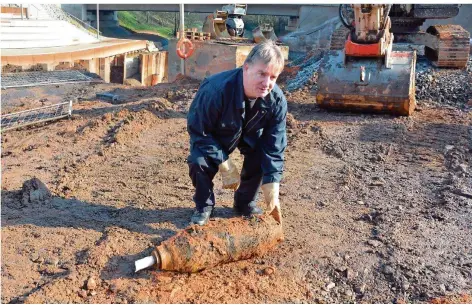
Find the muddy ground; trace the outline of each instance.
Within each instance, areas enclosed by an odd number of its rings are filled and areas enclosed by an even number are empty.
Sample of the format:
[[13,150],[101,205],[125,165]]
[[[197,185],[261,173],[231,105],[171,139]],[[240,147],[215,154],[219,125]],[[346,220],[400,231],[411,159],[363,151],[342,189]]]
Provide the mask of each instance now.
[[[198,86],[197,82],[182,80],[172,84],[161,84],[151,88],[136,88],[113,84],[73,84],[2,90],[3,113],[73,99],[75,103],[73,118],[2,133],[2,230],[2,303],[312,303],[471,302],[472,278],[472,186],[471,170],[472,134],[470,108],[423,105],[410,117],[383,115],[328,112],[317,107],[309,87],[287,94],[289,110],[285,177],[281,186],[281,199],[284,218],[285,241],[264,256],[220,266],[194,274],[153,271],[134,273],[134,261],[151,253],[152,247],[187,226],[193,207],[193,191],[186,163],[189,139],[186,130],[186,112]],[[221,189],[221,181],[218,175],[215,180],[217,200],[216,218],[236,217],[232,211],[232,191]],[[112,102],[96,99],[95,93],[113,91],[123,99]],[[242,158],[235,152],[236,162],[241,166]]]

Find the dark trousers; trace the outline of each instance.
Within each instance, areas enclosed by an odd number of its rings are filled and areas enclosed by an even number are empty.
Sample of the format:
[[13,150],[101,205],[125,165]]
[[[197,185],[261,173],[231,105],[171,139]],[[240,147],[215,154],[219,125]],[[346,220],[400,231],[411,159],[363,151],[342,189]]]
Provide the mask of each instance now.
[[[241,183],[234,196],[234,203],[240,207],[251,206],[256,205],[258,192],[262,181],[261,154],[259,149],[254,150],[240,149],[244,157],[243,167],[241,170]],[[213,190],[214,185],[213,180],[218,171],[218,167],[209,163],[202,155],[195,158],[188,158],[198,162],[189,162],[189,174],[195,189],[195,194],[193,198],[197,209],[201,212],[206,206],[215,206],[215,198]],[[199,152],[191,152],[194,154]]]

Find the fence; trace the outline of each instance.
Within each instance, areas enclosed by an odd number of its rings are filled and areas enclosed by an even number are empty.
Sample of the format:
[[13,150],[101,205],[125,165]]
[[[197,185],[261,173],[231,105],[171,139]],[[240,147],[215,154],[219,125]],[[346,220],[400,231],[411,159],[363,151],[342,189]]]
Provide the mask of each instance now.
[[1,116],[1,131],[4,131],[26,126],[42,122],[45,122],[62,118],[71,116],[72,112],[72,101],[69,102],[61,103],[43,107],[23,111],[4,115]]

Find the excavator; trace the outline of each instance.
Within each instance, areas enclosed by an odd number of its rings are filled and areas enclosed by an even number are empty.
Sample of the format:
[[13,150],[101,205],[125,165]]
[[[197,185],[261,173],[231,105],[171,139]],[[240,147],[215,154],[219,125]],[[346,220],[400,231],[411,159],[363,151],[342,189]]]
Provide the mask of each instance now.
[[247,9],[247,4],[229,4],[224,6],[223,6],[221,10],[216,10],[216,12],[206,17],[203,27],[203,32],[209,32],[212,39],[222,38],[238,37],[242,37],[244,34],[244,23],[242,17],[246,15]]
[[457,16],[460,5],[437,5],[415,4],[411,5],[401,4],[397,5],[379,4],[354,4],[352,5],[340,5],[339,10],[340,18],[346,30],[336,31],[332,37],[331,49],[320,67],[318,75],[318,92],[315,98],[320,107],[331,109],[341,109],[390,113],[407,116],[412,114],[416,106],[415,93],[415,77],[416,51],[393,51],[393,42],[406,42],[425,45],[425,54],[437,67],[465,68],[468,60],[470,49],[470,34],[459,25],[438,25],[429,27],[424,33],[418,29],[426,19],[442,19]]
[[[220,39],[231,38],[235,39],[243,37],[245,31],[243,17],[247,12],[247,4],[229,4],[224,6],[223,6],[221,10],[216,10],[214,13],[207,16],[203,25],[203,32],[209,32],[211,39]],[[262,24],[255,28],[252,32],[254,42],[257,43],[267,40],[277,41],[277,37],[274,32],[273,27],[269,24]]]

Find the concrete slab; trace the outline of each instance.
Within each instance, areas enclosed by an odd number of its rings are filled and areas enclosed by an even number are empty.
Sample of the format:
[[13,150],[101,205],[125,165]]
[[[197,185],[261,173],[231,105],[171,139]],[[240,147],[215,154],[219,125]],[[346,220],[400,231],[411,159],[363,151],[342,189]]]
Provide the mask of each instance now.
[[[213,40],[209,41],[204,41],[192,40],[195,50],[191,57],[185,60],[185,75],[195,79],[202,80],[206,77],[223,71],[236,68],[241,66],[249,53],[256,44],[224,42],[218,42]],[[174,81],[181,72],[181,60],[176,53],[176,48],[177,40],[173,39],[169,41],[168,77],[170,82]],[[281,47],[285,60],[288,60],[288,54],[289,50],[288,46],[282,45]]]

